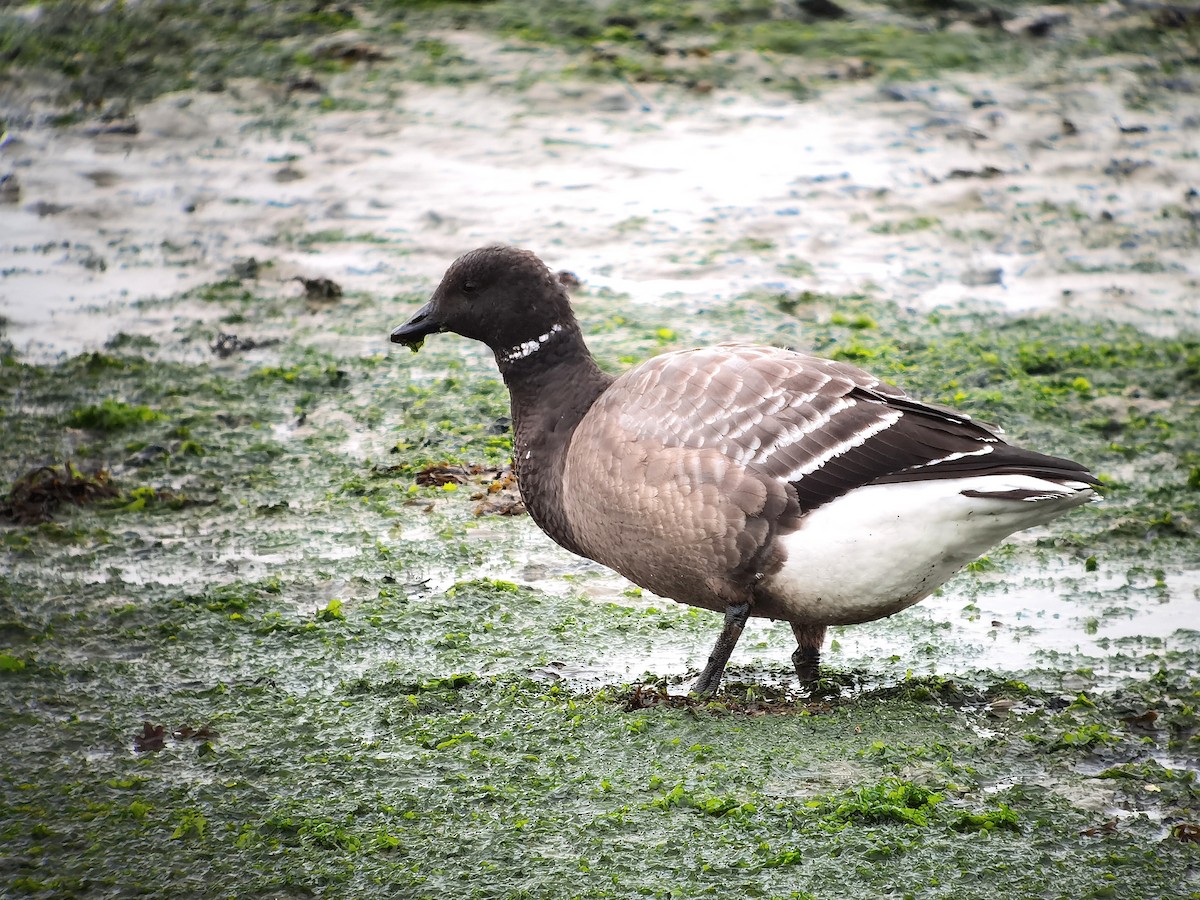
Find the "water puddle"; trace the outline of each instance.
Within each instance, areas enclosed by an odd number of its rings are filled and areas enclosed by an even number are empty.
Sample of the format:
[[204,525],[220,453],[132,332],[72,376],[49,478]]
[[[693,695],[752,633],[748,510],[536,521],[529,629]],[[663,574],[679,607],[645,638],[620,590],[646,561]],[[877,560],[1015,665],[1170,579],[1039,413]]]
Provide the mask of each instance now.
[[[876,687],[915,674],[993,681],[997,673],[1049,690],[1105,689],[1158,670],[1163,654],[1172,651],[1194,652],[1200,641],[1200,569],[1164,571],[1161,580],[1143,573],[1084,573],[1081,565],[1014,566],[1000,573],[961,573],[936,595],[888,620],[830,629],[824,659],[832,668],[853,670],[865,676],[862,688]],[[576,597],[581,604],[613,604],[642,612],[657,610],[684,614],[688,608],[642,591],[606,568],[574,556],[551,544],[529,520],[484,520],[467,535],[487,546],[488,561],[471,567],[422,567],[420,585],[431,593],[444,592],[457,582],[478,578],[498,578],[559,597]],[[627,683],[648,676],[682,681],[702,669],[722,624],[719,615],[701,611],[685,627],[665,628],[650,638],[607,646],[601,660],[592,660],[593,649],[583,643],[577,653],[533,674],[590,689],[602,684]],[[749,679],[776,678],[789,685],[794,679],[790,657],[795,645],[788,625],[752,618],[731,661],[732,671],[750,669]],[[401,540],[418,544],[437,539],[432,525],[417,523],[404,526]]]

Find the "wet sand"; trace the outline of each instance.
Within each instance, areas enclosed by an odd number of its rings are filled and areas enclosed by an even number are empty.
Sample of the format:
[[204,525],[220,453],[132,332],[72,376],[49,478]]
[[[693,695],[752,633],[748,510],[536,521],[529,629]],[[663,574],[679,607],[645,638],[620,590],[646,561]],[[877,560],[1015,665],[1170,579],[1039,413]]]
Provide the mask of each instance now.
[[678,305],[682,310],[756,291],[868,292],[917,309],[972,301],[1128,321],[1161,334],[1200,326],[1200,153],[1200,108],[1125,109],[1121,81],[1098,59],[1072,79],[1051,71],[1012,77],[950,75],[933,83],[836,85],[809,102],[775,96],[544,81],[519,91],[505,81],[466,88],[405,86],[395,99],[350,72],[337,85],[339,97],[363,106],[355,111],[323,111],[318,99],[289,97],[256,82],[234,83],[227,92],[166,95],[134,113],[138,134],[96,133],[97,126],[12,128],[0,150],[0,164],[20,180],[19,200],[0,206],[0,300],[11,340],[31,360],[96,348],[117,331],[164,335],[207,314],[201,306],[169,300],[187,289],[229,277],[235,262],[252,256],[261,266],[255,290],[270,296],[301,292],[292,276],[329,277],[349,291],[380,296],[430,288],[450,259],[475,245],[499,241],[527,246],[596,287],[627,293],[635,303]]

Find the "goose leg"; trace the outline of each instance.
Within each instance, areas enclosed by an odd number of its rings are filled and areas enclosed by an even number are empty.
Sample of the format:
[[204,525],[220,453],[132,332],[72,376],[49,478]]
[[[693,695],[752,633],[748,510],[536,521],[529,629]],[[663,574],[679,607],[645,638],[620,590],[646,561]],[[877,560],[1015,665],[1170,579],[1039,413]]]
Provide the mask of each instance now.
[[691,691],[696,694],[714,694],[719,687],[728,661],[741,635],[750,614],[749,602],[730,606],[726,609],[724,626],[709,657],[708,663]]
[[818,680],[819,674],[820,653],[826,633],[826,626],[800,625],[793,623],[792,628],[798,645],[791,657],[801,685],[808,685]]

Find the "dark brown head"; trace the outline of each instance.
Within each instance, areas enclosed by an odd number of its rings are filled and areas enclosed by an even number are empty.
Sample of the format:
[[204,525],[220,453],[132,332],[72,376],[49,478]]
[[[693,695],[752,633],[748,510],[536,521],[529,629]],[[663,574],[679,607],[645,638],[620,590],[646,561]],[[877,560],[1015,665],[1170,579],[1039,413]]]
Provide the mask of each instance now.
[[498,358],[520,352],[521,348],[564,330],[577,330],[566,291],[555,275],[531,252],[508,246],[492,246],[474,250],[458,258],[449,268],[428,303],[391,334],[391,341],[418,349],[427,335],[448,331],[485,343],[497,353]]

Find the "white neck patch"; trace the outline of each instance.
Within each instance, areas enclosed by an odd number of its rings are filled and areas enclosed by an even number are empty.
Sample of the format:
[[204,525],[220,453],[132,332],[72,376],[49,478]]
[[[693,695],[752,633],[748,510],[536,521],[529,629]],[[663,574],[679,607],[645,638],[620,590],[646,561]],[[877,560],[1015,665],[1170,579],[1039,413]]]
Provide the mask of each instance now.
[[563,329],[562,324],[555,324],[544,334],[503,351],[498,354],[499,358],[502,362],[509,363],[526,358],[537,351],[556,334],[560,333]]

